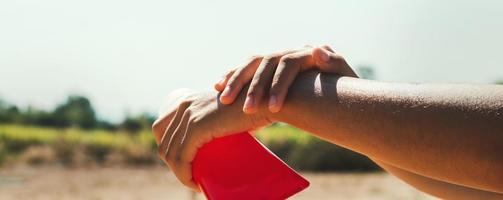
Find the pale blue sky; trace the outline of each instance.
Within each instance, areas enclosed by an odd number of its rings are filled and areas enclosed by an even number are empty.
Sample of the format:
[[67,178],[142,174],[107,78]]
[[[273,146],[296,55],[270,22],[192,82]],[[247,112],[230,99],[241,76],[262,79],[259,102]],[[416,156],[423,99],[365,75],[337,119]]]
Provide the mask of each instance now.
[[21,106],[33,105],[48,109],[61,102],[71,93],[85,94],[92,100],[101,117],[117,120],[121,119],[126,112],[155,111],[166,94],[175,88],[186,87],[202,90],[209,90],[214,82],[229,68],[240,64],[251,55],[268,53],[302,46],[306,44],[329,44],[343,54],[352,66],[369,65],[375,67],[379,79],[392,81],[489,83],[503,77],[503,68],[501,64],[503,43],[503,1],[425,1],[356,1],[352,0],[336,1],[272,1],[258,0],[246,2],[213,0],[185,1],[147,0],[143,1],[103,0],[70,1],[66,0],[17,0],[0,2],[0,97]]

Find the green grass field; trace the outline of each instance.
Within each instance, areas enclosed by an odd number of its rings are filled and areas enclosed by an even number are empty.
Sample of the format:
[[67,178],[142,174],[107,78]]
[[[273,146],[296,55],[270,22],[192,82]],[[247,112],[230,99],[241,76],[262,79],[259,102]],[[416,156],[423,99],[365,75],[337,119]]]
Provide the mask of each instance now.
[[[67,129],[60,129],[14,125],[0,125],[0,162],[4,164],[26,163],[35,165],[39,164],[58,163],[67,166],[76,166],[92,164],[105,165],[122,164],[133,165],[152,164],[158,162],[156,152],[156,143],[149,129],[133,134],[119,131],[115,132],[100,130],[87,131],[73,128]],[[318,171],[366,171],[378,169],[372,162],[365,157],[345,149],[318,139],[303,131],[285,124],[276,124],[257,131],[254,135],[278,156],[294,168],[301,170]]]

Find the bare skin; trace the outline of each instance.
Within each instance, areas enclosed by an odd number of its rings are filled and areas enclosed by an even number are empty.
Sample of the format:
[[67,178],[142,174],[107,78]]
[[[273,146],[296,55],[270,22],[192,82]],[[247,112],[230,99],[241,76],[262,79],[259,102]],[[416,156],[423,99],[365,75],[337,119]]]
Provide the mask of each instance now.
[[[161,156],[173,170],[179,179],[187,186],[198,189],[191,180],[190,163],[198,148],[213,138],[236,132],[258,128],[274,121],[282,121],[308,131],[321,138],[368,156],[392,174],[421,190],[436,196],[450,199],[468,195],[501,198],[503,187],[503,143],[503,86],[481,85],[409,84],[380,82],[313,72],[298,74],[303,70],[298,70],[282,79],[272,78],[269,83],[281,85],[291,80],[290,84],[285,84],[281,90],[269,88],[266,80],[262,80],[264,84],[251,84],[250,89],[246,87],[247,80],[239,80],[243,85],[235,94],[219,96],[215,93],[189,99],[179,107],[178,112],[172,111],[161,117],[154,125],[154,132],[159,141]],[[331,72],[342,75],[352,72],[345,62],[341,62],[342,57],[322,47],[329,55],[329,60],[322,60],[319,55],[320,47],[302,55],[289,57],[293,60],[283,68],[293,68],[311,58],[315,64],[305,68],[318,70],[339,69]],[[270,98],[268,102],[253,100],[253,104],[245,103],[245,98],[250,98],[250,90],[258,85],[263,86],[261,100]],[[285,93],[285,97],[278,97],[274,105],[270,105],[271,92]],[[232,76],[226,76],[228,80],[224,80],[215,86],[217,90],[224,88]],[[261,74],[254,81],[260,83],[260,77],[267,79],[275,76]],[[233,125],[229,127],[219,127],[223,120]],[[220,105],[219,99],[228,105]]]
[[437,197],[444,199],[471,200],[476,199],[493,200],[502,199],[503,195],[500,193],[491,192],[467,187],[445,182],[437,180],[423,176],[401,169],[389,164],[387,164],[381,161],[373,160],[375,162],[384,169],[391,174],[399,178],[405,182],[413,186],[422,191]]
[[[288,95],[292,102],[286,102],[281,114],[277,116],[278,120],[292,124],[334,143],[364,154],[375,160],[381,160],[397,168],[432,179],[480,190],[501,193],[503,190],[501,145],[503,129],[502,105],[503,91],[502,86],[436,85],[429,85],[385,83],[347,78],[338,79],[332,76],[318,75],[316,80],[310,83],[302,83],[294,87]],[[310,84],[319,90],[305,87],[306,91],[315,91],[310,98],[301,100],[317,106],[309,106],[295,102],[300,96],[307,97],[301,92],[297,93],[298,88]],[[322,123],[323,119],[330,119],[331,125]],[[412,184],[417,187],[426,186],[429,184]],[[303,118],[299,119],[296,113],[302,113]]]

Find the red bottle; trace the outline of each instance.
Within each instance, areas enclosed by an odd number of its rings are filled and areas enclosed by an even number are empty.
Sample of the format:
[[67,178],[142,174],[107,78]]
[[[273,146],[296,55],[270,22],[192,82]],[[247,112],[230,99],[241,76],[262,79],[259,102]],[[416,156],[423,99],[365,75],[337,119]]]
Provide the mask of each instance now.
[[207,199],[212,200],[276,200],[285,199],[308,187],[310,183],[289,167],[247,132],[246,132],[215,139],[206,145],[199,150],[193,163],[192,171],[195,182],[199,184]]
[[[212,200],[278,200],[285,199],[301,191],[309,186],[309,182],[302,177],[277,157],[251,135],[247,132],[243,132],[215,139],[206,144],[198,150],[195,158],[192,163],[192,172],[194,181],[197,183],[204,193],[207,199]],[[161,111],[173,110],[180,101],[194,92],[186,89],[179,89],[171,93],[168,97],[168,104],[163,106]]]

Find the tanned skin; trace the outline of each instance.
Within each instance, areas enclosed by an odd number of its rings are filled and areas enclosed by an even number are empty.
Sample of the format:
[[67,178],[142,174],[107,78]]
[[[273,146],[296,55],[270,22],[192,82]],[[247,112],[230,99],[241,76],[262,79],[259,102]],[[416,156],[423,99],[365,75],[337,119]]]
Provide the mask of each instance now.
[[318,137],[367,156],[388,172],[420,190],[438,197],[448,199],[503,199],[503,86],[493,85],[429,84],[394,83],[359,79],[343,58],[326,45],[314,48],[309,47],[262,56],[255,56],[242,66],[231,70],[215,86],[216,92],[193,95],[180,104],[176,110],[167,111],[154,123],[153,130],[159,145],[159,156],[165,161],[182,183],[195,190],[199,190],[193,181],[190,171],[192,161],[198,148],[214,138],[262,127],[274,122],[285,122],[309,132]]

